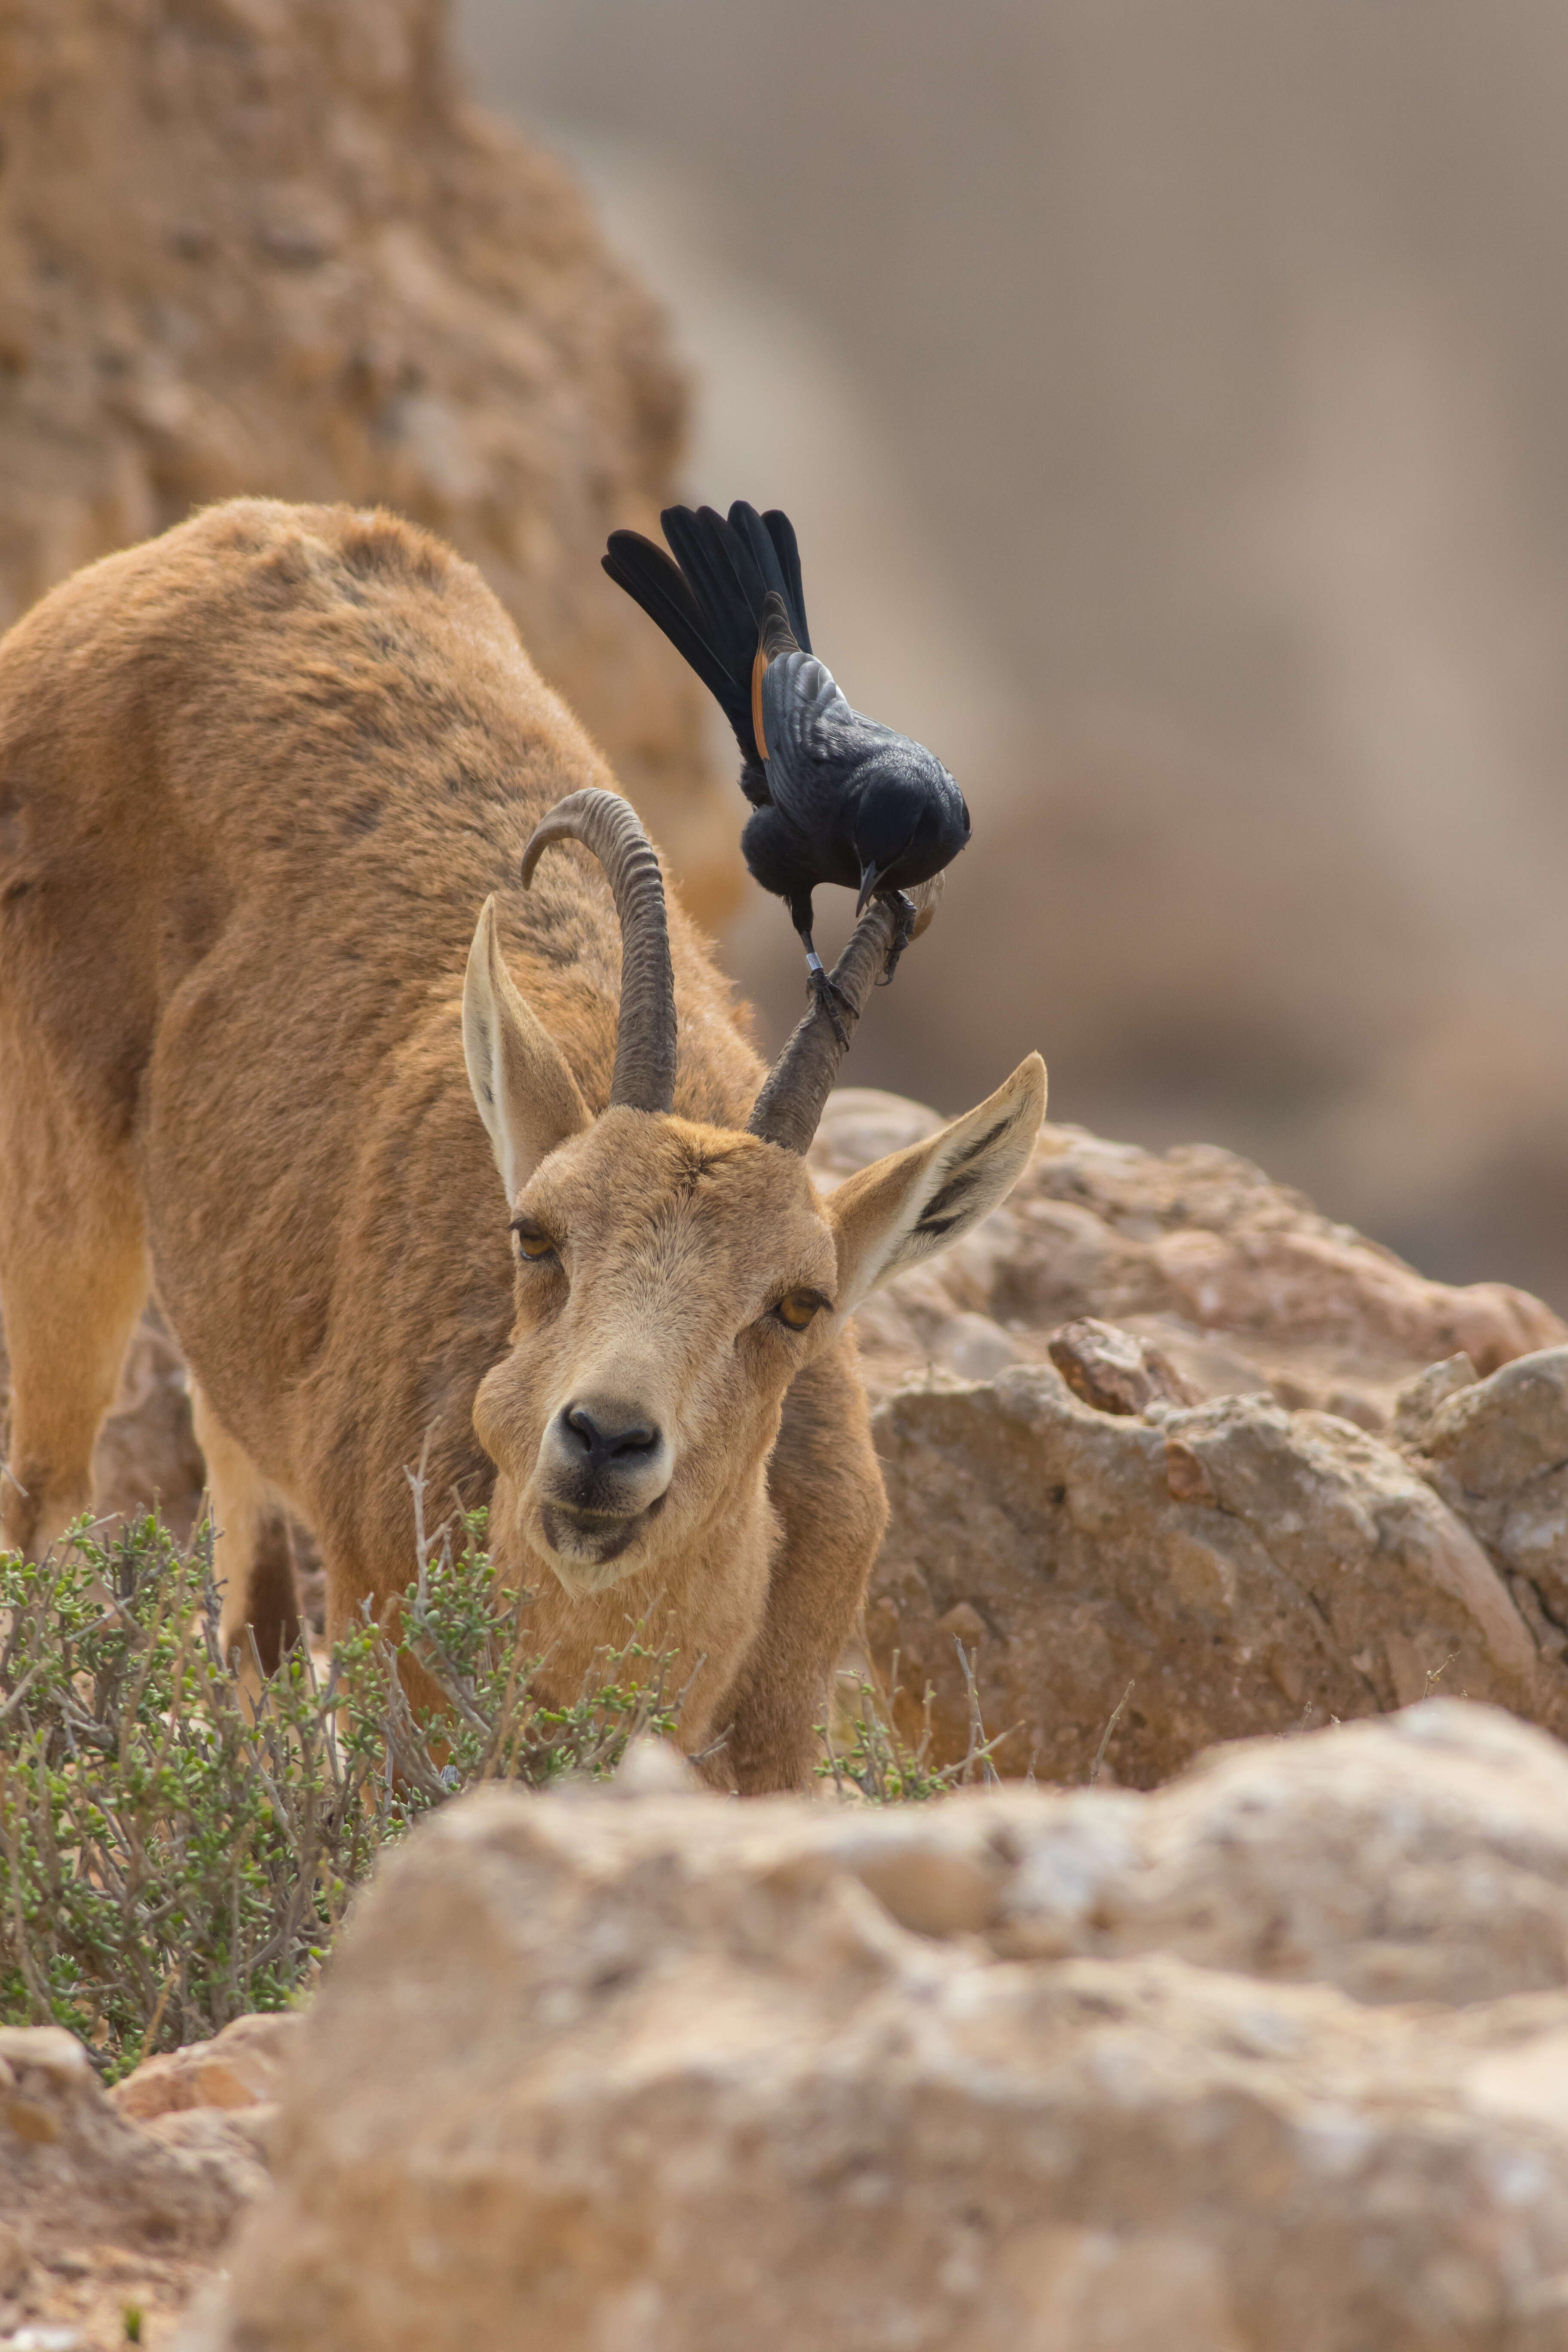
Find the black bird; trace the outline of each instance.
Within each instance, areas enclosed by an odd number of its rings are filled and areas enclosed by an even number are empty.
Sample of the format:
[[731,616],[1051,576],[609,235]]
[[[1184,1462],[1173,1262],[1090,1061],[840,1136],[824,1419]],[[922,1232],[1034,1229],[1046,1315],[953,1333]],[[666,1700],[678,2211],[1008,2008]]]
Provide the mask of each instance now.
[[637,532],[611,533],[603,568],[656,623],[710,689],[730,720],[744,757],[740,783],[754,809],[741,843],[749,871],[763,888],[785,900],[805,947],[811,983],[838,1026],[826,975],[813,943],[813,892],[826,883],[856,889],[858,913],[874,895],[895,898],[901,919],[887,979],[915,928],[915,908],[903,894],[937,876],[968,843],[971,819],[961,790],[943,765],[922,745],[854,710],[809,644],[795,533],[786,515],[739,501],[725,519],[711,508],[665,509],[660,521],[675,560]]

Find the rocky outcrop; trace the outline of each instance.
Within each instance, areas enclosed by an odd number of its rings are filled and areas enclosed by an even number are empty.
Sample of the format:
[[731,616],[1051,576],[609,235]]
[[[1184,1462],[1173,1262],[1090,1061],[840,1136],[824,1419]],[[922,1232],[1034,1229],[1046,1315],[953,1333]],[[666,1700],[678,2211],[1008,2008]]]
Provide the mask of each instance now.
[[126,2314],[135,2311],[142,2341],[167,2341],[162,2332],[212,2266],[237,2213],[265,2186],[264,2137],[252,2123],[212,2109],[169,2116],[147,2129],[139,2128],[106,2095],[87,2053],[72,2035],[53,2028],[0,2030],[0,2337],[66,2352],[105,2352],[132,2339]]
[[737,903],[740,877],[732,785],[706,771],[696,682],[598,568],[608,530],[649,525],[672,490],[686,402],[655,307],[610,257],[581,193],[563,170],[468,104],[448,62],[444,0],[195,0],[176,7],[104,7],[95,0],[13,0],[0,27],[0,619],[7,620],[78,565],[236,492],[387,504],[432,527],[479,564],[516,619],[531,653],[586,720],[665,849],[700,919],[721,922]]
[[[1568,1730],[1568,1578],[1561,1518],[1568,1434],[1560,1375],[1563,1326],[1543,1304],[1502,1284],[1456,1288],[1429,1281],[1235,1156],[1205,1146],[1153,1154],[1050,1127],[1011,1200],[968,1239],[876,1294],[858,1318],[892,1516],[866,1612],[869,1658],[905,1734],[946,1765],[971,1748],[974,1696],[1000,1770],[1081,1782],[1094,1769],[1143,1787],[1168,1777],[1213,1741],[1404,1706],[1441,1686]],[[847,1088],[831,1098],[813,1160],[826,1183],[932,1129],[936,1115],[889,1095]],[[1489,1370],[1469,1404],[1454,1390]]]
[[717,2352],[734,2345],[952,2352],[1161,2346],[1163,2352],[1542,2352],[1563,2342],[1568,2222],[1568,1767],[1554,1743],[1487,1710],[1438,1701],[1392,1721],[1236,1748],[1161,1793],[1005,1791],[885,1812],[777,1801],[739,1809],[714,1799],[482,1792],[421,1827],[365,1901],[311,2013],[279,2132],[277,2189],[240,2231],[226,2302],[188,2341],[206,2352],[426,2352],[546,2340],[563,2351]]
[[[1427,1280],[1380,1245],[1319,1214],[1300,1193],[1272,1182],[1247,1160],[1213,1146],[1187,1146],[1157,1155],[1069,1127],[1047,1127],[1030,1168],[1006,1203],[964,1241],[879,1292],[858,1315],[863,1359],[873,1387],[884,1392],[905,1376],[935,1369],[986,1379],[1010,1364],[1047,1361],[1052,1336],[1073,1318],[1096,1317],[1151,1341],[1200,1396],[1265,1392],[1286,1408],[1319,1408],[1376,1431],[1388,1425],[1399,1391],[1424,1369],[1463,1349],[1481,1373],[1568,1339],[1568,1327],[1541,1301],[1501,1283],[1453,1286]],[[829,1183],[936,1128],[937,1114],[901,1097],[849,1087],[831,1097],[813,1155],[814,1171]]]
[[1401,1411],[1399,1433],[1414,1465],[1484,1544],[1549,1655],[1559,1658],[1568,1645],[1568,1347],[1525,1355],[1481,1381],[1466,1358],[1435,1369],[1436,1376],[1409,1391]]
[[1100,1769],[1141,1788],[1166,1780],[1213,1741],[1394,1709],[1442,1688],[1568,1723],[1568,1685],[1546,1661],[1485,1550],[1403,1456],[1343,1420],[1238,1396],[1187,1409],[1156,1402],[1136,1416],[1099,1410],[1073,1395],[1052,1366],[1025,1365],[984,1383],[924,1382],[895,1390],[874,1418],[892,1514],[866,1613],[868,1645],[908,1737],[922,1736],[928,1689],[934,1760],[961,1759],[971,1737],[965,1653],[999,1769],[1059,1782],[1084,1781],[1104,1743]]

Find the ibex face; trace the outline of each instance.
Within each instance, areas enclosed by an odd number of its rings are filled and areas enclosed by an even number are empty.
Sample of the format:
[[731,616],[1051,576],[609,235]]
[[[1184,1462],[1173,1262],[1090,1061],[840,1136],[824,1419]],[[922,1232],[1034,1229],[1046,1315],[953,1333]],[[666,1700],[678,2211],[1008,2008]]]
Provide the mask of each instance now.
[[671,1115],[677,1028],[658,865],[627,804],[592,789],[565,801],[539,826],[522,861],[525,882],[550,841],[574,837],[594,849],[609,876],[623,925],[622,988],[611,1108],[593,1121],[563,1055],[517,991],[500,950],[492,900],[485,903],[470,952],[464,997],[464,1045],[471,1087],[501,1175],[518,1257],[512,1351],[484,1378],[474,1408],[475,1431],[498,1468],[492,1526],[502,1553],[542,1555],[568,1592],[580,1597],[704,1547],[766,1556],[768,1519],[764,1474],[788,1388],[874,1285],[951,1241],[1004,1198],[1028,1159],[1044,1113],[1045,1067],[1033,1055],[990,1100],[930,1139],[862,1171],[824,1202],[802,1160],[847,1035],[893,940],[897,919],[882,901],[872,905],[836,971],[840,1019],[818,1006],[798,1031],[759,1095],[747,1133],[703,1126]]
[[517,1320],[512,1352],[485,1378],[475,1408],[475,1428],[499,1469],[496,1515],[547,1559],[568,1592],[585,1593],[681,1553],[762,1475],[790,1381],[839,1326],[837,1257],[833,1229],[799,1159],[751,1137],[618,1107],[551,1153],[514,1200],[511,1221],[517,1253]]

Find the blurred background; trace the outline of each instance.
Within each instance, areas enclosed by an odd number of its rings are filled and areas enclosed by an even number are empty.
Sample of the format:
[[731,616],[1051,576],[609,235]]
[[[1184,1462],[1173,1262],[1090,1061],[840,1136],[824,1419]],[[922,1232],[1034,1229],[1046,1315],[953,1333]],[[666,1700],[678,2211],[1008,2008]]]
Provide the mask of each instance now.
[[[695,392],[685,491],[785,504],[800,529],[815,635],[853,701],[931,741],[964,782],[977,826],[934,930],[857,1036],[854,1077],[961,1108],[1037,1044],[1051,1065],[1053,1115],[1147,1143],[1200,1137],[1239,1149],[1445,1277],[1505,1276],[1568,1300],[1568,11],[1541,0],[460,0],[456,26],[478,90],[577,165],[616,247],[663,304]],[[772,1035],[796,1013],[795,943],[771,903],[742,915],[732,958]]]
[[596,568],[609,527],[650,528],[671,495],[784,504],[799,526],[815,636],[853,701],[928,740],[961,778],[976,819],[939,920],[858,1032],[849,1076],[959,1108],[1039,1045],[1051,1066],[1053,1114],[1142,1144],[1199,1139],[1238,1149],[1438,1276],[1510,1278],[1568,1306],[1568,11],[1553,0],[13,0],[0,15],[0,620],[85,560],[233,491],[385,501],[431,524],[485,568],[542,667],[585,716],[776,1041],[802,1003],[794,934],[739,868],[735,751],[678,659]]

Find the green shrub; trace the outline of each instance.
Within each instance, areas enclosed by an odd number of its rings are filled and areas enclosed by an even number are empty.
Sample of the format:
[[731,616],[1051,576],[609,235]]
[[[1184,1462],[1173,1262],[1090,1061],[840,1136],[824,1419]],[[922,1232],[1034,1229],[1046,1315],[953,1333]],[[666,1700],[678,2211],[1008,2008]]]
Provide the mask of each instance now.
[[[605,1654],[573,1706],[548,1709],[532,1697],[525,1595],[499,1585],[483,1546],[484,1514],[426,1544],[391,1634],[369,1621],[334,1649],[324,1679],[301,1647],[249,1702],[219,1657],[208,1530],[183,1553],[154,1517],[126,1525],[107,1539],[79,1528],[40,1566],[0,1555],[0,2015],[7,2023],[59,2023],[81,2036],[112,2080],[154,2051],[208,2036],[242,2012],[284,2007],[308,1985],[375,1853],[421,1812],[473,1783],[500,1777],[542,1784],[566,1774],[607,1775],[637,1731],[672,1732],[679,1697],[667,1690],[669,1664],[637,1643]],[[401,1657],[415,1658],[442,1693],[438,1715],[416,1715],[398,1676]]]

